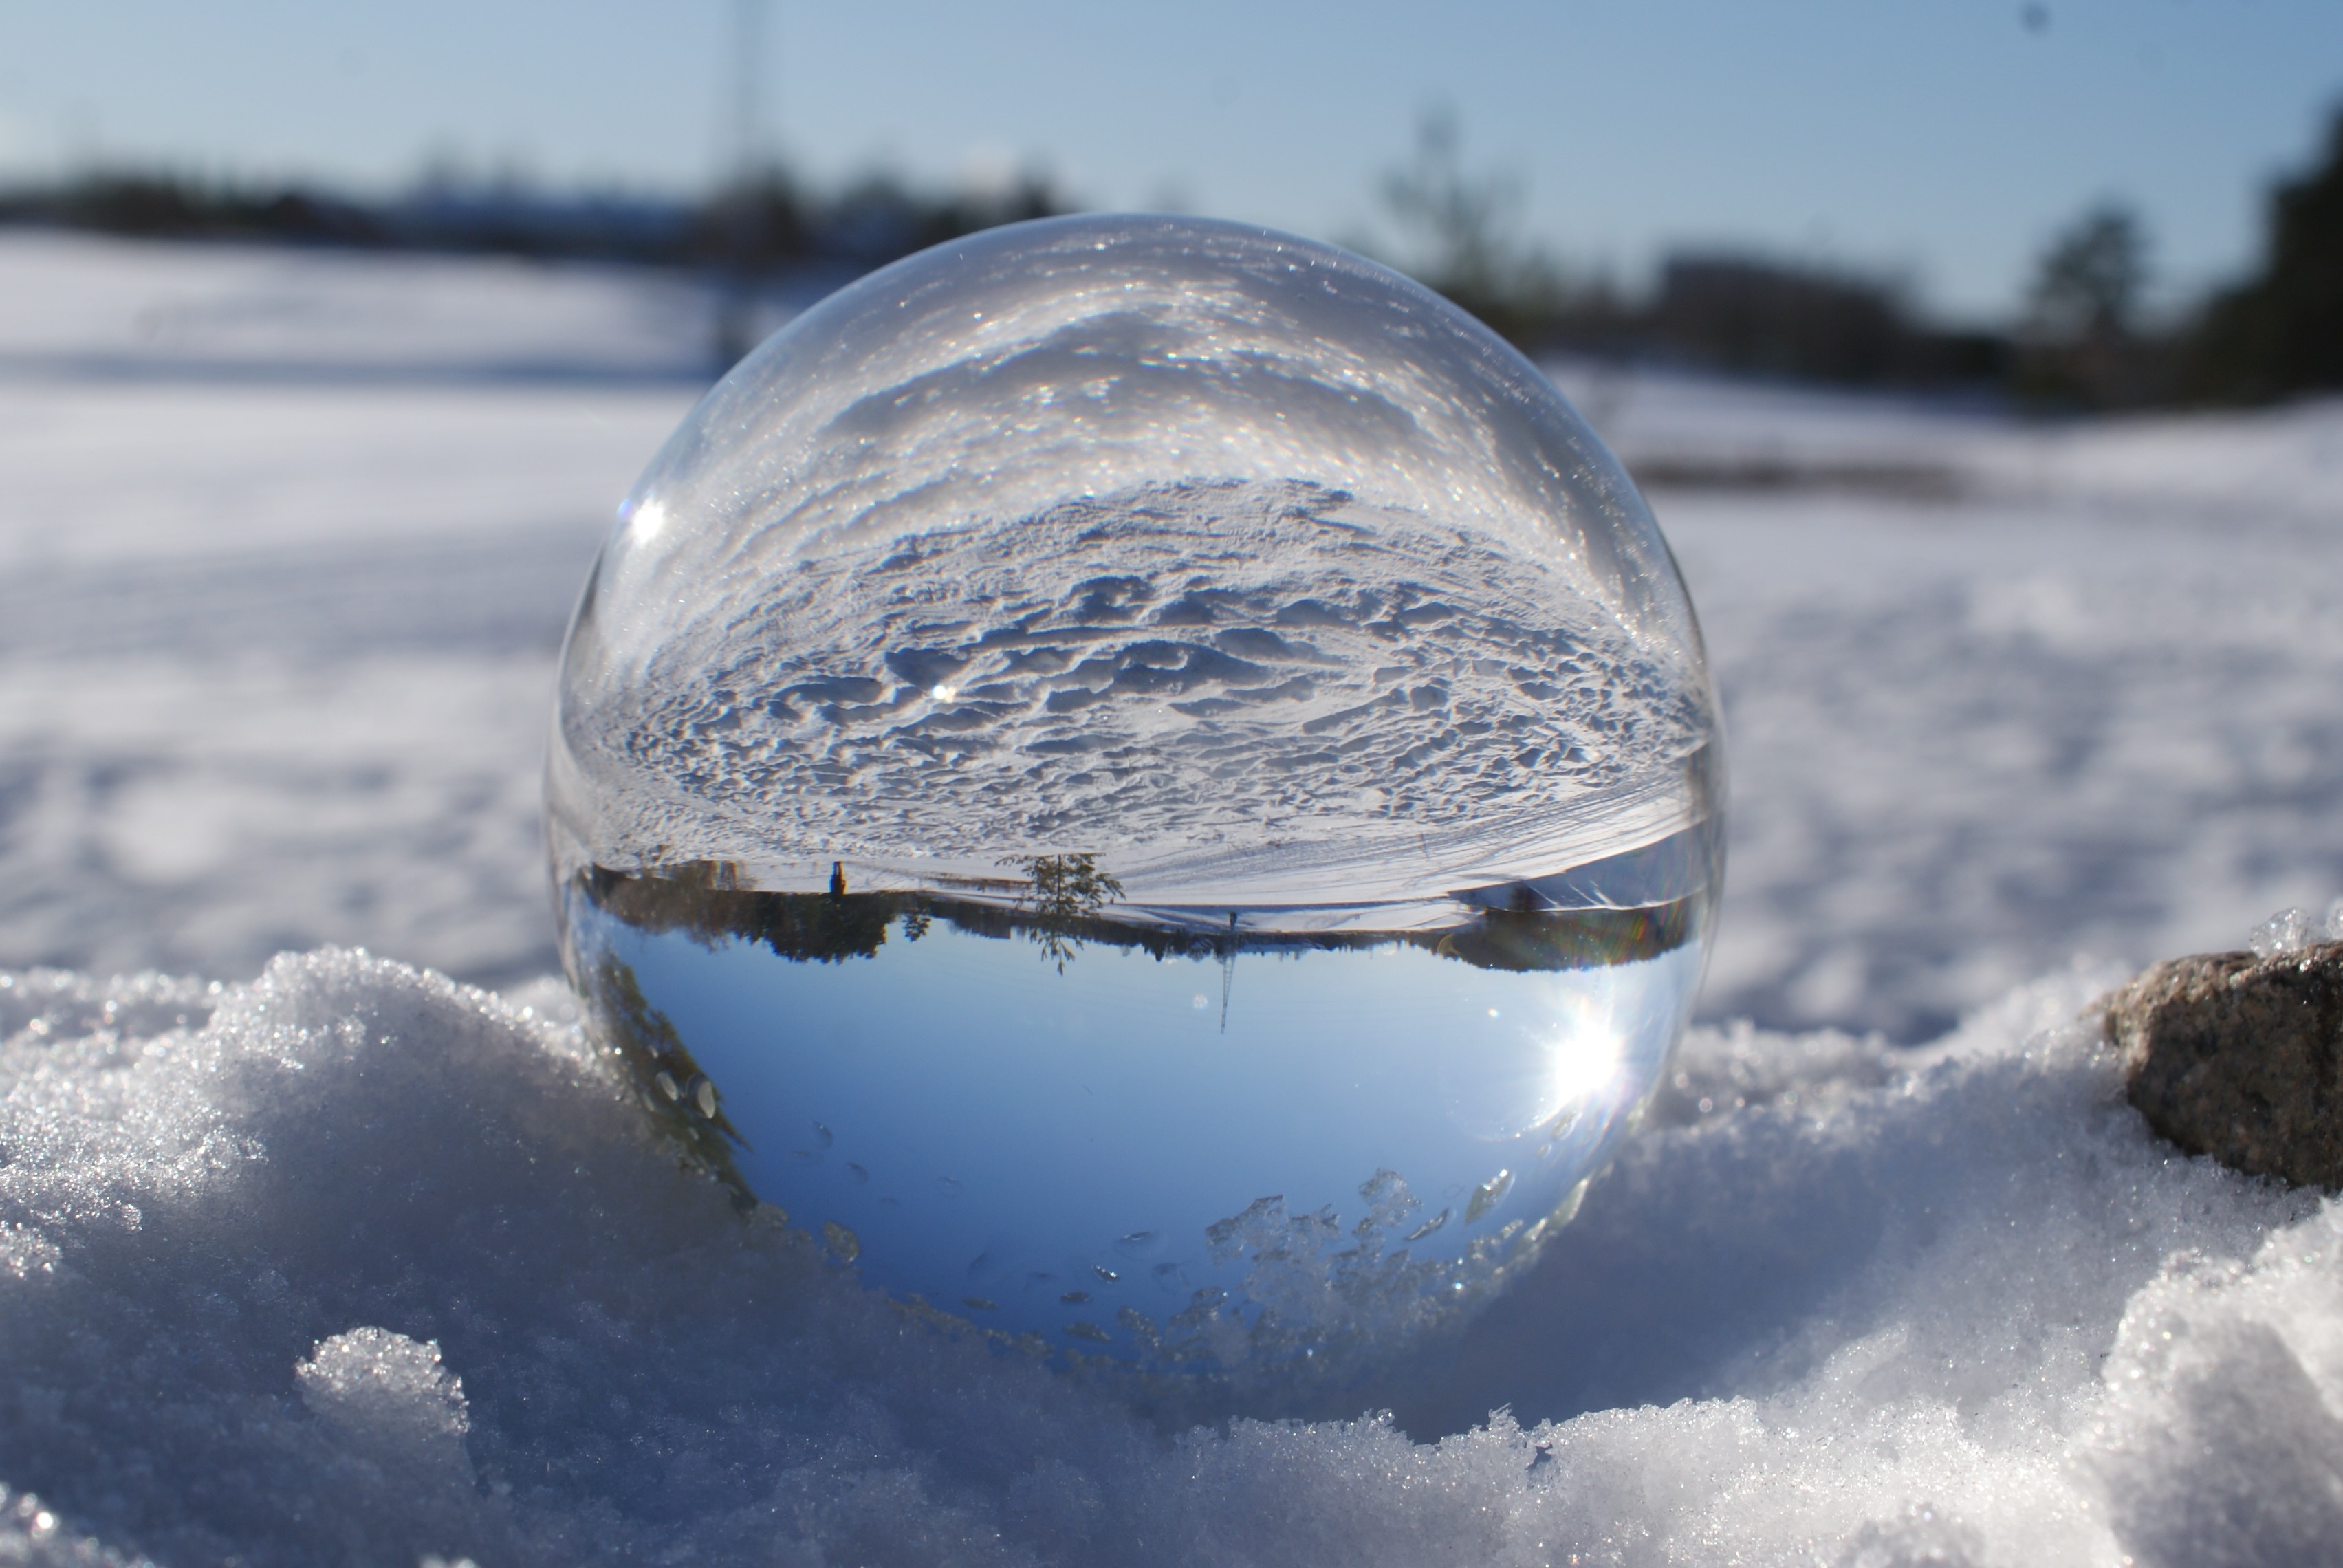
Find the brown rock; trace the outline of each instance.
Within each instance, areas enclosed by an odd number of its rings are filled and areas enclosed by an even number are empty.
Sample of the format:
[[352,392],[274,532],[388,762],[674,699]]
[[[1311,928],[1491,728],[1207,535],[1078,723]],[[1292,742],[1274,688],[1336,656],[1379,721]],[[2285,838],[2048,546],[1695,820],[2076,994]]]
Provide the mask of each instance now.
[[2189,1152],[2207,1154],[2240,1171],[2343,1189],[2343,941],[2330,941],[2264,958],[2247,952],[2195,955],[2157,964],[2102,1002],[2107,1039],[2122,1053],[2128,1099],[2157,1132]]

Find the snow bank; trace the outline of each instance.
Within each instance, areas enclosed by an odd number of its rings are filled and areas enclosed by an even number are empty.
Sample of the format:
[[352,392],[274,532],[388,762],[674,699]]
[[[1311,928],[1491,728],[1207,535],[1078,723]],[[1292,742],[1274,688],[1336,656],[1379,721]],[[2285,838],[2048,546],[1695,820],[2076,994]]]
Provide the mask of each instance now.
[[2343,1212],[2165,1151],[2120,1102],[2111,1060],[2073,1015],[2106,975],[2073,975],[2021,990],[1919,1053],[1831,1034],[1696,1033],[1646,1128],[1523,1287],[1417,1382],[1360,1395],[1399,1412],[1158,1433],[1096,1392],[896,1314],[780,1222],[739,1219],[718,1190],[672,1167],[547,984],[510,1001],[359,953],[281,958],[250,987],[35,972],[0,980],[0,1335],[11,1371],[0,1425],[1,1560],[98,1561],[101,1549],[168,1563],[484,1562],[1240,1563],[2177,1563],[2305,1561],[2343,1527]]

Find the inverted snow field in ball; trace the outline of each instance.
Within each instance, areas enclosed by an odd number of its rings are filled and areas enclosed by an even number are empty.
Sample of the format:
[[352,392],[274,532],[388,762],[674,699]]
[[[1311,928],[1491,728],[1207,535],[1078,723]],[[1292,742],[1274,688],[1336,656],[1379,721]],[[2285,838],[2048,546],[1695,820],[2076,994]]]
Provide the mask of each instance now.
[[639,481],[593,573],[567,647],[548,785],[570,973],[678,1150],[903,1299],[1074,1355],[1246,1375],[1373,1356],[1483,1299],[1568,1214],[1662,1069],[1700,977],[1721,864],[1721,763],[1713,696],[1686,594],[1648,511],[1610,455],[1527,362],[1434,295],[1352,255],[1261,229],[1182,219],[1100,216],[994,229],[880,271],[803,315],[712,390]]

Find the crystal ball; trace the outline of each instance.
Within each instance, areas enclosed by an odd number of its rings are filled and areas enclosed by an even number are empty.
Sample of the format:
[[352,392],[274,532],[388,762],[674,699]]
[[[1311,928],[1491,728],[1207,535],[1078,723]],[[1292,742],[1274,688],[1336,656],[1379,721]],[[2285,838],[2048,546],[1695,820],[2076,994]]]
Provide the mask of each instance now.
[[600,552],[564,650],[546,789],[564,959],[590,1022],[679,1155],[910,1308],[1076,1364],[1121,1362],[1143,1376],[1261,1379],[1373,1363],[1486,1300],[1568,1219],[1661,1075],[1701,979],[1722,869],[1722,750],[1715,701],[1688,595],[1653,517],[1617,462],[1534,366],[1464,313],[1392,270],[1325,245],[1228,222],[1121,215],[1021,223],[939,246],[871,275],[802,313],[711,390],[649,465]]

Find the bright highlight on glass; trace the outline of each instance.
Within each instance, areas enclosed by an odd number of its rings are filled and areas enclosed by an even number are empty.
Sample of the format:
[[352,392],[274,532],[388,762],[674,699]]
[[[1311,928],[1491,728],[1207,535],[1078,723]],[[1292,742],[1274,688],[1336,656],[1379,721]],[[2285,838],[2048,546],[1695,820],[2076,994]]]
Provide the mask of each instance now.
[[593,1023],[683,1154],[905,1301],[1075,1362],[1105,1357],[1156,1373],[1257,1382],[1371,1361],[1485,1298],[1568,1213],[1658,1077],[1698,985],[1722,861],[1721,744],[1693,611],[1654,523],[1616,463],[1533,367],[1444,301],[1359,257],[1262,229],[1183,219],[1100,216],[1015,226],[935,249],[870,276],[804,315],[710,392],[641,479],[593,573],[566,648],[547,789],[566,958]]

